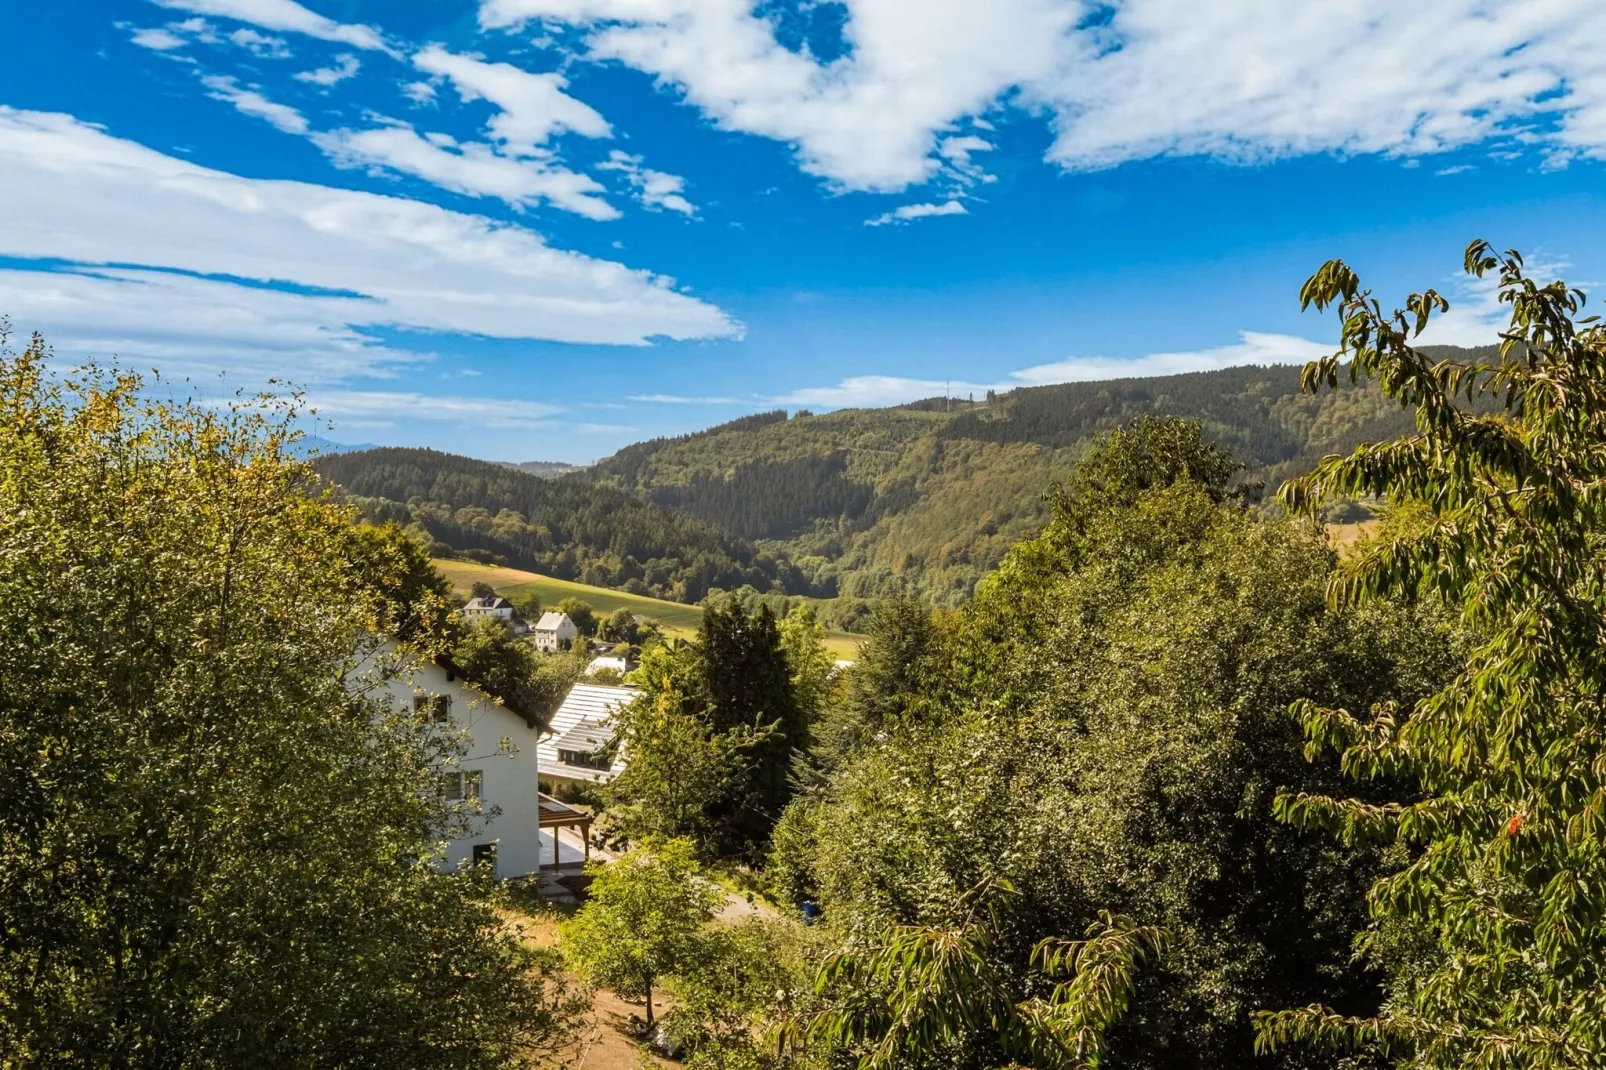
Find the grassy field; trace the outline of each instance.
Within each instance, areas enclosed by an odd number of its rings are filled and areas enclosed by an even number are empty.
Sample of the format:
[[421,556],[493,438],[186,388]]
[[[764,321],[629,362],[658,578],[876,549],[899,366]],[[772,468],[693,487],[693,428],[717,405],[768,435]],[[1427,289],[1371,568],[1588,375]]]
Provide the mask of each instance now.
[[[451,559],[434,559],[433,564],[461,592],[466,593],[475,582],[487,582],[501,595],[512,596],[534,592],[544,606],[551,606],[568,597],[578,598],[590,604],[600,617],[622,607],[634,614],[657,622],[667,635],[690,638],[699,627],[702,610],[698,607],[549,577],[526,571]],[[827,632],[827,647],[839,657],[854,657],[864,637],[844,632]]]

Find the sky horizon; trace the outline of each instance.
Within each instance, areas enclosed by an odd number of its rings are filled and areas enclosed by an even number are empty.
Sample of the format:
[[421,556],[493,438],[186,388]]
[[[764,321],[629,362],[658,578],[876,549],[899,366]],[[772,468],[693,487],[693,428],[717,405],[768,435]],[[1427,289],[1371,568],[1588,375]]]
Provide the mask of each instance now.
[[757,410],[867,406],[1037,384],[1306,360],[1331,350],[1338,324],[1298,308],[1298,286],[1327,257],[1344,257],[1389,307],[1425,286],[1442,290],[1454,308],[1427,340],[1469,345],[1494,341],[1501,314],[1490,290],[1458,275],[1462,249],[1475,237],[1524,251],[1537,272],[1584,287],[1606,276],[1600,240],[1606,229],[1606,59],[1588,44],[1606,25],[1606,6],[1579,0],[1314,3],[1018,0],[431,0],[65,0],[0,12],[13,53],[0,79],[0,310],[20,333],[43,331],[64,366],[92,357],[155,369],[204,397],[286,380],[303,387],[339,442],[426,446],[493,460],[591,462],[633,441],[699,429]]

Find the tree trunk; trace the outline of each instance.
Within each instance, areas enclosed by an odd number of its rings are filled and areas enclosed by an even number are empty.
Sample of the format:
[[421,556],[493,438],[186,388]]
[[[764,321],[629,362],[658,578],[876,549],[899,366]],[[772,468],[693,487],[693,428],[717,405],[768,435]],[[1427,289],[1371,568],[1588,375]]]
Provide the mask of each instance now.
[[652,997],[652,987],[650,982],[645,986],[646,994],[646,1021],[649,1028],[654,1025],[654,1015]]

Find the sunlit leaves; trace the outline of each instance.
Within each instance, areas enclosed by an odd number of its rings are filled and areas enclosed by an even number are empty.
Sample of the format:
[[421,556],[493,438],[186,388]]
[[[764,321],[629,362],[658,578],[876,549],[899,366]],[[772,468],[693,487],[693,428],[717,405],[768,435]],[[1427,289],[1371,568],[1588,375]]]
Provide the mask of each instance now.
[[1330,459],[1282,491],[1289,507],[1309,512],[1334,495],[1368,495],[1419,510],[1423,521],[1374,541],[1335,573],[1328,594],[1339,605],[1390,599],[1437,599],[1457,608],[1479,643],[1450,684],[1402,716],[1389,709],[1364,719],[1307,705],[1297,709],[1313,747],[1338,749],[1347,774],[1366,779],[1409,777],[1422,797],[1385,806],[1293,795],[1279,801],[1280,817],[1357,838],[1392,837],[1413,852],[1410,864],[1372,889],[1375,924],[1417,926],[1438,945],[1428,960],[1397,977],[1381,1017],[1351,1020],[1317,1008],[1263,1017],[1260,1044],[1374,1045],[1429,1067],[1562,1067],[1599,1065],[1606,1056],[1606,841],[1602,837],[1606,741],[1601,734],[1606,582],[1602,485],[1606,485],[1606,336],[1580,318],[1584,295],[1559,281],[1542,284],[1525,275],[1522,258],[1479,241],[1468,247],[1464,267],[1475,277],[1497,272],[1500,300],[1512,309],[1497,363],[1434,362],[1411,342],[1444,303],[1433,294],[1413,295],[1405,310],[1386,315],[1343,262],[1329,262],[1305,285],[1301,304],[1337,307],[1342,323],[1339,351],[1306,369],[1307,386],[1334,385],[1340,367],[1374,382],[1416,416],[1417,434]]

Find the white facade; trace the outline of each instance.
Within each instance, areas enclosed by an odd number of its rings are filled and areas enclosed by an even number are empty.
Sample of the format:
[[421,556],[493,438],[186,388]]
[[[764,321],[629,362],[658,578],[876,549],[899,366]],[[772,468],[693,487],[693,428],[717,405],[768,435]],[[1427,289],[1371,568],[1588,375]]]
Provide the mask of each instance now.
[[[472,818],[469,834],[449,842],[445,863],[450,867],[476,860],[476,852],[494,851],[496,875],[501,878],[524,876],[553,863],[554,833],[540,829],[539,770],[540,766],[538,732],[525,719],[438,664],[417,664],[408,678],[390,680],[385,689],[396,709],[421,708],[438,710],[466,733],[466,751],[456,767],[442,774],[456,778],[447,794],[471,795],[477,789],[483,813]],[[567,844],[561,844],[561,862],[579,861],[580,855]],[[514,753],[498,753],[501,739],[511,739]]]
[[541,769],[549,780],[606,783],[626,767],[622,757],[616,753],[606,765],[590,757],[603,751],[613,739],[612,714],[620,707],[634,700],[639,692],[634,688],[577,683],[551,718],[549,731],[541,737],[538,747]]
[[548,653],[555,652],[572,642],[579,634],[578,629],[567,615],[553,611],[544,613],[533,629],[534,643],[537,648]]
[[609,670],[617,672],[622,676],[631,670],[626,658],[614,656],[600,656],[592,660],[584,671],[586,676],[591,676],[602,670]]

